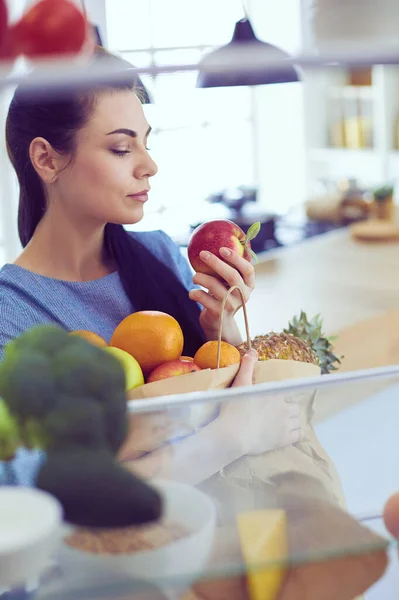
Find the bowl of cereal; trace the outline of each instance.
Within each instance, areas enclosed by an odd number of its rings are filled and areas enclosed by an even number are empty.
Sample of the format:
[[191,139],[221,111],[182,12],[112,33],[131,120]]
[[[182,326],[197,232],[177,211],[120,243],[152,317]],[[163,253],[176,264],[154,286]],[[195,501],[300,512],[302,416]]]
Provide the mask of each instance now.
[[162,494],[164,501],[164,509],[162,519],[153,524],[115,529],[87,529],[67,526],[63,535],[58,557],[61,564],[75,573],[83,573],[87,582],[87,577],[124,577],[135,580],[149,581],[163,588],[169,584],[186,587],[199,577],[206,565],[213,545],[216,521],[216,510],[211,498],[196,488],[182,483],[162,481],[153,484]]

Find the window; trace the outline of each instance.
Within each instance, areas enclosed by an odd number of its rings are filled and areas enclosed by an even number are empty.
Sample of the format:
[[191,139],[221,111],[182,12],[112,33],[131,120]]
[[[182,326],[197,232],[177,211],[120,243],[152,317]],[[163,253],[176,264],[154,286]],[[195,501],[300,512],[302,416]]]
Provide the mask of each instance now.
[[[143,75],[142,80],[150,93],[154,103],[144,107],[153,129],[149,143],[152,155],[158,164],[159,172],[152,182],[152,195],[142,227],[146,229],[159,226],[162,215],[162,227],[171,235],[178,238],[191,225],[204,218],[204,210],[211,211],[211,207],[205,204],[207,196],[222,189],[255,184],[253,145],[253,106],[251,89],[245,87],[202,89],[196,88],[197,72],[180,72],[153,77]],[[136,66],[198,63],[205,54],[231,40],[235,22],[244,15],[240,0],[202,0],[198,2],[183,0],[106,0],[106,16],[108,47]]]

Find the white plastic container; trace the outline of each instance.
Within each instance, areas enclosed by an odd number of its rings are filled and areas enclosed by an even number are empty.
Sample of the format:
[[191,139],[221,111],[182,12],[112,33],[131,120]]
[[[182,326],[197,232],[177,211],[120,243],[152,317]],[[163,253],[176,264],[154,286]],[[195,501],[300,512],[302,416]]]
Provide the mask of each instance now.
[[[180,590],[189,588],[191,583],[200,576],[206,565],[213,545],[216,521],[216,510],[212,500],[202,492],[191,486],[182,483],[166,482],[151,482],[164,496],[164,518],[179,523],[191,531],[187,536],[157,549],[120,555],[101,555],[79,550],[62,543],[59,552],[59,560],[65,569],[78,575],[84,573],[87,579],[96,578],[96,574],[103,577],[108,573],[110,577],[119,575],[134,580],[149,581],[164,590],[171,588]],[[73,527],[68,527],[65,531],[65,536],[73,531]]]
[[62,517],[62,508],[58,501],[50,495],[35,489],[19,487],[5,487],[0,487],[0,589],[7,589],[22,586],[38,580],[50,563],[53,553],[56,549],[61,531]]

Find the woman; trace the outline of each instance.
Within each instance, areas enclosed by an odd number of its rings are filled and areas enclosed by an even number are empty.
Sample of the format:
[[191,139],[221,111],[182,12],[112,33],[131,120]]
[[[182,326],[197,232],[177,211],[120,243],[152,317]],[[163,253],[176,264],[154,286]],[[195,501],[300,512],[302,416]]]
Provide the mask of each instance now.
[[[6,137],[8,152],[18,178],[20,189],[18,225],[23,251],[13,264],[6,264],[0,272],[0,351],[7,342],[33,326],[49,322],[55,323],[68,330],[86,329],[95,332],[108,341],[119,322],[132,312],[140,310],[160,310],[173,315],[181,325],[185,340],[184,354],[192,355],[205,340],[216,339],[220,306],[227,286],[239,285],[247,300],[256,284],[252,264],[224,248],[219,251],[228,262],[205,252],[201,258],[211,266],[220,278],[196,273],[192,281],[189,266],[172,240],[162,232],[127,233],[122,225],[137,223],[142,219],[150,188],[150,179],[157,173],[157,166],[149,155],[147,146],[150,130],[125,62],[100,51],[96,59],[106,60],[125,73],[123,83],[103,85],[89,91],[63,93],[62,97],[32,97],[21,87],[17,89],[10,106],[6,126]],[[276,402],[271,415],[271,402],[259,415],[257,410],[248,415],[248,407],[226,409],[223,423],[229,426],[230,445],[236,447],[227,460],[234,460],[257,445],[270,448],[270,441],[259,444],[252,436],[263,422],[263,439],[267,425],[279,418],[278,437],[271,436],[273,446],[294,442],[300,437],[299,410],[295,405]],[[236,295],[228,302],[224,328],[224,340],[235,345],[242,341],[234,318],[241,302]],[[235,385],[250,384],[256,357],[248,355]],[[224,436],[210,454],[216,455],[226,441]],[[242,424],[243,417],[251,424],[244,434]],[[217,460],[211,469],[215,473],[220,467]]]

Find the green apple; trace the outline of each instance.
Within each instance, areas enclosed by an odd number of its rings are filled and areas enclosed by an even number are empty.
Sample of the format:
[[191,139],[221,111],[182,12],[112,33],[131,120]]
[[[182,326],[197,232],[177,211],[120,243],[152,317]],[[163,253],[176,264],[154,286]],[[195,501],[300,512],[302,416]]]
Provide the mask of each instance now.
[[108,346],[103,350],[112,354],[121,361],[125,371],[126,381],[126,391],[128,391],[144,384],[144,378],[142,370],[139,364],[135,358],[124,350],[114,347]]

